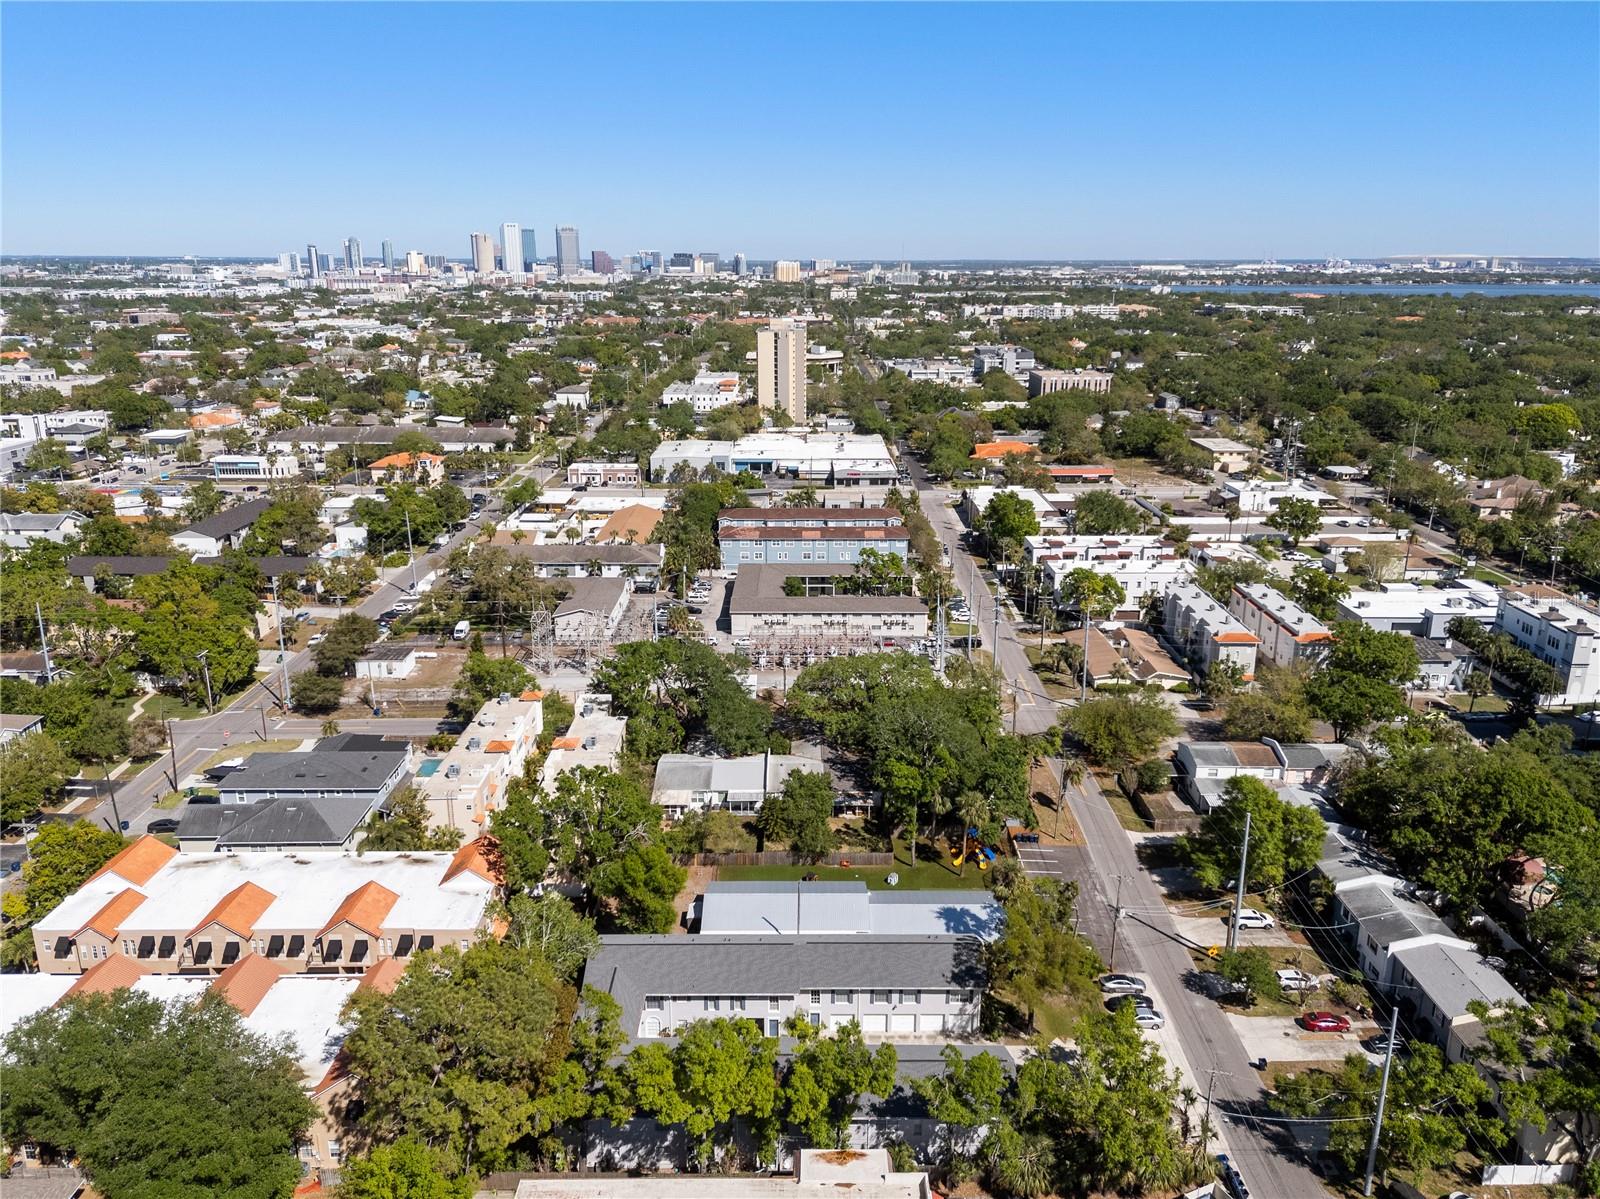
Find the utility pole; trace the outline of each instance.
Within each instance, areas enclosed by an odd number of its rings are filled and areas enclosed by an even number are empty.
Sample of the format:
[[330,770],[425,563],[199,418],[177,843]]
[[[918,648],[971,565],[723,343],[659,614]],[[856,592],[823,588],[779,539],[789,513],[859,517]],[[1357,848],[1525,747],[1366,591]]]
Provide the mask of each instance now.
[[1230,924],[1227,947],[1230,952],[1236,948],[1240,913],[1244,899],[1251,821],[1251,813],[1247,810],[1245,816],[1244,836],[1232,920]]
[[1109,964],[1109,970],[1114,973],[1120,921],[1123,913],[1121,902],[1122,885],[1126,876],[1118,874],[1117,879],[1117,885],[1116,902],[1113,915],[1113,930],[1110,949]]
[[1214,1061],[1209,1071],[1208,1083],[1205,1095],[1204,1108],[1200,1132],[1203,1147],[1210,1142],[1210,1124],[1209,1120],[1212,1103],[1215,1080],[1219,1072],[1217,1066]]
[[275,575],[271,580],[274,605],[277,611],[277,629],[279,652],[279,660],[282,676],[282,693],[280,701],[283,711],[287,714],[291,703],[290,688],[290,681],[284,635],[283,620],[283,610],[279,599],[278,580]]
[[1089,666],[1088,662],[1090,619],[1089,599],[1086,595],[1080,602],[1080,610],[1083,627],[1083,657],[1080,681],[1080,704],[1085,703],[1087,698],[1087,688],[1089,676]]
[[404,512],[408,551],[408,564],[410,568],[411,587],[410,591],[413,596],[417,593],[417,583],[415,571],[415,563],[412,539],[411,524],[409,517],[409,509]]
[[171,719],[169,715],[165,720],[171,758],[170,775],[173,790],[177,791],[178,787],[177,760],[175,739],[173,733]]
[[45,625],[43,621],[41,604],[36,600],[35,606],[42,651],[44,658],[45,678],[47,684],[53,680],[53,669],[51,663],[50,654]]
[[207,660],[208,650],[197,651],[197,658],[201,665],[206,692],[207,704],[207,710],[209,714],[214,711],[214,701]]
[[1395,1047],[1399,1006],[1395,1005],[1392,1009],[1388,1041],[1375,1119],[1367,1156],[1363,1195],[1370,1197],[1373,1192],[1375,1167],[1386,1103],[1386,1098]]

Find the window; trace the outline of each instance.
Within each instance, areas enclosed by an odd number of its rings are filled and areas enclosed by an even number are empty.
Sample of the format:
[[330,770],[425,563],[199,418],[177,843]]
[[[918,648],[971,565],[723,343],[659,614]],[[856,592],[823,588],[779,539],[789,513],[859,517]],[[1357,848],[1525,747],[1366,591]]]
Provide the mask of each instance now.
[[831,1000],[833,1004],[850,1004],[854,1002],[855,995],[853,990],[848,990],[840,991],[836,990],[831,993]]
[[656,1011],[664,1010],[664,1005],[665,1001],[663,996],[655,995],[657,996],[647,996],[645,1002],[645,1006],[647,1010]]
[[730,1010],[737,1011],[742,1011],[746,1010],[746,998],[742,997],[734,997],[730,999]]
[[809,1002],[813,1005],[819,1005],[821,1002],[821,990],[811,990],[809,993]]
[[899,994],[899,1002],[903,1004],[919,1004],[921,1001],[921,992],[916,990],[908,991],[902,990]]
[[766,1023],[767,1025],[767,1035],[774,1037],[778,1036],[780,1032],[780,1022],[776,1019],[768,1019]]
[[121,943],[121,951],[124,956],[133,956],[133,943],[131,939],[124,938]]
[[891,993],[886,990],[873,990],[870,994],[870,1002],[874,1004],[887,1004],[891,1003]]
[[720,1011],[720,999],[714,997],[705,999],[705,1009],[708,1011]]
[[779,1011],[781,1007],[781,998],[776,996],[769,997],[769,1011]]

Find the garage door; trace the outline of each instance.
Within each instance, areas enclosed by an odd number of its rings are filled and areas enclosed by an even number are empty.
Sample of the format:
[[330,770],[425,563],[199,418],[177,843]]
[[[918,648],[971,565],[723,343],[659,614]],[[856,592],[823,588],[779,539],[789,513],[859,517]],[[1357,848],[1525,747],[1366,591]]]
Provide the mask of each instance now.
[[920,1022],[920,1031],[926,1033],[943,1033],[946,1028],[946,1014],[923,1015]]
[[863,1033],[883,1033],[887,1031],[887,1025],[888,1017],[887,1013],[881,1013],[873,1014],[869,1013],[861,1016],[861,1024]]
[[891,1021],[891,1030],[895,1032],[916,1032],[916,1015],[912,1013],[897,1013],[892,1014]]

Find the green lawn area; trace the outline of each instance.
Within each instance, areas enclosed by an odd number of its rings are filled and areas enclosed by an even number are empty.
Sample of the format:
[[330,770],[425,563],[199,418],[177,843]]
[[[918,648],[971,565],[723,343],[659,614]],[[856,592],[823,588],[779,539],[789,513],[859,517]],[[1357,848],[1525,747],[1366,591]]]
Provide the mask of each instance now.
[[263,752],[290,752],[298,749],[301,743],[301,739],[269,739],[271,740],[247,742],[219,750],[206,760],[201,769],[207,769],[222,762],[235,758]]
[[1458,711],[1466,712],[1470,709],[1475,712],[1502,713],[1508,710],[1507,702],[1498,695],[1492,694],[1478,698],[1474,705],[1471,697],[1464,693],[1457,693],[1449,696],[1449,701]]
[[206,715],[206,710],[203,702],[196,704],[162,692],[150,699],[145,705],[143,711],[163,721],[170,719],[175,720],[192,719]]
[[1152,832],[1152,825],[1143,818],[1113,780],[1102,779],[1101,789],[1108,805],[1115,814],[1124,829],[1140,833]]
[[1512,585],[1516,580],[1507,575],[1480,564],[1471,568],[1466,572],[1467,577],[1487,582],[1496,586],[1504,587]]
[[[988,874],[969,864],[964,873],[948,865],[948,858],[934,860],[926,857],[926,847],[921,845],[918,863],[913,867],[907,866],[905,845],[902,841],[897,844],[897,861],[889,866],[844,867],[823,865],[809,866],[726,866],[718,868],[718,881],[793,881],[813,872],[826,881],[863,881],[872,890],[982,889],[987,885]],[[899,874],[898,886],[890,888],[885,880],[889,873]]]

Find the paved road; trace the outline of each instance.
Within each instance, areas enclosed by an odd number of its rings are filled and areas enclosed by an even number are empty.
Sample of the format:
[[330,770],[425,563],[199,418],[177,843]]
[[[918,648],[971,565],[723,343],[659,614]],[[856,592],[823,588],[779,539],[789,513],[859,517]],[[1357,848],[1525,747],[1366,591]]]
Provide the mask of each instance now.
[[[1080,789],[1066,788],[1067,800],[1087,842],[1081,855],[1062,854],[1063,867],[1080,883],[1081,930],[1115,969],[1145,976],[1159,1009],[1166,1015],[1176,1064],[1186,1064],[1190,1083],[1202,1093],[1215,1067],[1214,1114],[1221,1114],[1219,1134],[1253,1194],[1279,1199],[1327,1199],[1328,1192],[1284,1127],[1248,1118],[1263,1100],[1260,1080],[1233,1026],[1217,1004],[1189,989],[1184,979],[1195,970],[1188,950],[1173,938],[1176,930],[1155,881],[1140,866],[1130,839],[1090,775]],[[1112,963],[1110,918],[1119,899],[1124,916],[1116,924],[1116,954]]]
[[[135,775],[119,781],[99,806],[80,815],[114,828],[117,819],[128,823],[130,833],[144,830],[156,801],[173,787],[173,774],[181,781],[219,750],[261,739],[317,736],[323,722],[295,716],[283,718],[278,704],[284,670],[280,666],[236,698],[228,708],[207,717],[171,722],[172,744],[168,752]],[[379,732],[402,736],[426,735],[437,730],[439,722],[397,717],[339,722],[343,731]],[[345,610],[375,618],[409,594],[410,571],[401,570],[361,603]],[[452,549],[474,536],[491,517],[486,515],[470,522],[441,549],[421,554],[416,560],[417,578],[440,567]],[[313,665],[309,648],[290,653],[286,665],[290,677]]]

